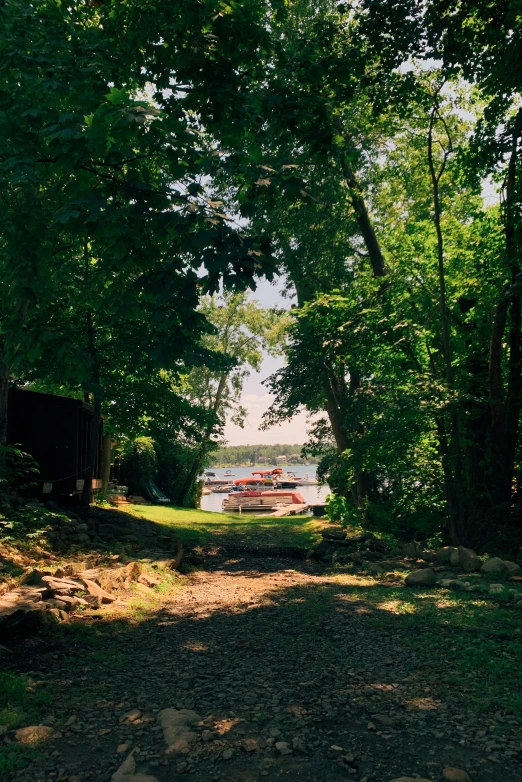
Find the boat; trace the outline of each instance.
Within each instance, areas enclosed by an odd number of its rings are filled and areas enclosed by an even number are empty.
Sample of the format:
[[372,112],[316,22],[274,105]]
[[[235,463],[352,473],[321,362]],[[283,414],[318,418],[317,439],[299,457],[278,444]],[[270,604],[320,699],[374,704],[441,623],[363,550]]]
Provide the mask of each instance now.
[[319,482],[314,478],[310,478],[308,474],[305,474],[304,478],[300,478],[299,481],[298,485],[303,486],[308,486],[319,485]]
[[224,476],[228,478],[232,477],[235,477],[235,474],[233,473],[228,469],[225,472]]
[[292,472],[283,473],[281,470],[279,475],[277,475],[276,479],[278,487],[286,489],[295,487],[300,485],[300,479]]
[[235,480],[234,483],[235,486],[242,486],[255,488],[265,486],[272,486],[273,482],[271,478],[265,477],[260,476],[259,478],[255,477],[250,478],[248,477],[240,478]]
[[284,515],[301,512],[307,509],[307,503],[299,492],[295,490],[249,490],[231,492],[223,501],[222,508],[223,512],[254,513]]
[[210,488],[209,487],[208,493],[227,493],[231,492],[234,488],[234,484],[226,484],[224,485],[215,485]]

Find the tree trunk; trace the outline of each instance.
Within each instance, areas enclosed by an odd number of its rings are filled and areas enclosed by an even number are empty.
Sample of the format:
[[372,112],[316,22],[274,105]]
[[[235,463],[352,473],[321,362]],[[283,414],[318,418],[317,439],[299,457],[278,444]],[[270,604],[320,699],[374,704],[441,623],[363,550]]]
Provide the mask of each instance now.
[[95,392],[93,403],[93,415],[91,421],[88,453],[87,458],[87,466],[84,478],[84,484],[81,497],[80,506],[81,510],[85,512],[89,509],[92,491],[92,483],[98,450],[101,418],[101,399],[99,394]]
[[[519,140],[522,133],[522,109],[519,109],[513,126],[512,145],[506,181],[505,214],[505,230],[506,254],[511,274],[511,284],[496,306],[493,320],[490,347],[489,382],[490,408],[490,478],[491,510],[494,516],[507,514],[512,496],[516,451],[519,436],[522,401],[522,377],[521,373],[522,355],[522,328],[521,317],[520,268],[516,235],[517,206],[515,202],[516,194],[516,174]],[[504,386],[502,364],[504,336],[509,315],[509,333],[508,340],[509,352],[507,389],[504,398]]]
[[7,426],[8,404],[9,382],[9,373],[7,365],[0,358],[0,490],[4,490],[8,487],[4,483],[7,477],[6,464],[6,453],[4,449],[7,443]]
[[95,336],[94,323],[92,314],[89,310],[86,315],[87,325],[88,349],[91,359],[91,378],[95,389],[93,392],[93,416],[91,420],[91,424],[88,453],[87,458],[87,466],[84,478],[84,484],[81,497],[80,506],[83,511],[87,511],[90,505],[92,489],[92,483],[99,441],[99,434],[101,419],[101,403],[100,372],[95,340]]
[[[182,506],[185,506],[192,491],[196,480],[202,468],[209,443],[214,427],[213,423],[207,426],[200,446],[182,488],[179,501]],[[226,385],[227,375],[222,375],[219,382],[212,408],[212,414],[217,415],[220,407],[223,394]]]
[[[441,221],[442,208],[439,189],[439,184],[449,156],[452,151],[452,145],[447,126],[439,113],[438,104],[436,98],[430,117],[428,136],[428,163],[432,187],[434,214],[433,220],[436,232],[438,281],[439,285],[439,308],[442,342],[442,353],[444,361],[446,386],[451,397],[455,388],[455,373],[453,363],[446,290],[444,245]],[[463,475],[459,412],[455,406],[455,400],[450,398],[448,420],[449,436],[444,420],[439,428],[439,443],[443,465],[447,503],[450,520],[449,524],[452,541],[456,544],[465,542],[467,519],[466,509],[470,506]],[[447,138],[447,148],[442,147],[442,161],[437,171],[433,149],[434,145],[433,134],[436,121],[440,121],[443,125]]]
[[102,496],[106,499],[108,492],[108,485],[110,480],[112,437],[109,435],[104,435],[102,443]]
[[384,259],[377,237],[374,230],[360,186],[354,171],[348,163],[343,155],[341,159],[341,165],[350,196],[350,200],[355,212],[360,231],[368,253],[373,273],[375,277],[382,277],[386,275],[386,271]]

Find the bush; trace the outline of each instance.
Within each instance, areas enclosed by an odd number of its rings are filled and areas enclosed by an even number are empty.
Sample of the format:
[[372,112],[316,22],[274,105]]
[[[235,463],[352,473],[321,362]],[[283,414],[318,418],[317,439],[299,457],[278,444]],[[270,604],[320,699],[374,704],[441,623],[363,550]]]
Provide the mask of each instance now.
[[[172,504],[179,505],[181,493],[187,476],[196,455],[196,449],[192,448],[185,444],[170,440],[160,440],[157,444],[158,470],[157,481],[159,485],[171,500]],[[199,487],[197,481],[188,500],[187,507],[198,507],[198,500],[201,495],[202,483]]]
[[157,459],[154,441],[151,437],[141,436],[130,442],[122,458],[121,464],[120,481],[125,485],[129,487],[129,494],[143,494],[146,490],[148,482],[155,478],[157,470]]
[[22,451],[20,445],[14,444],[15,445],[0,446],[0,460],[3,464],[5,469],[5,478],[0,480],[0,490],[8,491],[10,493],[15,493],[36,486],[38,482],[36,478],[39,474],[39,467],[37,463],[31,455]]
[[357,510],[353,503],[341,495],[331,494],[326,497],[326,512],[329,520],[337,523],[344,527],[355,527],[360,525],[360,519]]

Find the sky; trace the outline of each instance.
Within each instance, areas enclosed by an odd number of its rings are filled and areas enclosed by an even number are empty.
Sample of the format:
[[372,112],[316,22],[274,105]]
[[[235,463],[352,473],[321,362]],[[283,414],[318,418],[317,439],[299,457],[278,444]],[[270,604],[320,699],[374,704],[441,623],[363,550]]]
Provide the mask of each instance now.
[[[245,381],[241,403],[249,411],[243,428],[233,424],[228,420],[225,430],[225,438],[229,445],[264,444],[302,444],[306,443],[307,415],[303,413],[297,416],[292,420],[273,427],[265,431],[259,430],[263,413],[267,410],[271,403],[272,397],[262,382],[283,365],[284,361],[283,357],[273,357],[266,355],[259,373],[252,371],[250,377]],[[259,283],[256,292],[251,296],[264,306],[289,306],[289,300],[280,298],[281,283],[274,285],[264,281]]]

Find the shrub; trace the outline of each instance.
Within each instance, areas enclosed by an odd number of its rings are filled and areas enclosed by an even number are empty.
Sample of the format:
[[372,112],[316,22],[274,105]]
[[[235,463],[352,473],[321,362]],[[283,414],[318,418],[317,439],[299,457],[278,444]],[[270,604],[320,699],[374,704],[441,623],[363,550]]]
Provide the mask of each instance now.
[[20,445],[14,444],[15,445],[0,446],[0,459],[3,463],[5,468],[5,478],[0,480],[0,490],[8,491],[10,493],[15,493],[33,487],[37,485],[37,477],[40,471],[37,463],[31,455],[22,451]]
[[155,477],[157,470],[157,459],[154,441],[151,437],[141,436],[130,442],[122,458],[120,477],[121,482],[129,487],[129,494],[141,494],[146,491],[147,483]]

